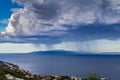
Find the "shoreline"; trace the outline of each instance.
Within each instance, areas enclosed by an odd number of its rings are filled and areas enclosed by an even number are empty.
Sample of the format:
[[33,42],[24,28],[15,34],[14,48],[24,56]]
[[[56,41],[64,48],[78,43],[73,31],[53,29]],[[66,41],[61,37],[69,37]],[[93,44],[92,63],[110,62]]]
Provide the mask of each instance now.
[[42,75],[34,74],[28,71],[22,69],[21,70],[19,66],[6,62],[0,61],[0,70],[2,70],[6,73],[3,75],[6,79],[4,80],[89,80],[89,78],[93,78],[95,78],[92,80],[109,80],[109,79],[102,77],[97,77],[97,75],[95,74],[90,74],[90,76],[88,76],[88,78],[77,77],[75,76],[71,76],[57,75]]

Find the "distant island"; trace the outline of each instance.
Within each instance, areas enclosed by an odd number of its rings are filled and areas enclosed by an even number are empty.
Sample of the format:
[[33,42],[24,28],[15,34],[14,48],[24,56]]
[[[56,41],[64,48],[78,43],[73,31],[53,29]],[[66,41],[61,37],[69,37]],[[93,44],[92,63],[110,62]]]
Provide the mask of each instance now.
[[55,76],[53,75],[54,76],[50,75],[51,76],[47,75],[43,76],[45,75],[39,75],[33,74],[28,71],[26,71],[22,69],[19,68],[19,66],[6,62],[0,61],[0,80],[109,80],[106,78],[102,78],[98,77],[94,74],[90,74],[87,78],[83,78],[72,76],[58,76],[60,75]]
[[85,55],[94,56],[98,56],[96,55],[101,56],[115,56],[113,55],[117,56],[115,55],[120,56],[120,52],[98,52],[100,53],[92,52],[78,52],[72,51],[58,50],[49,50],[47,51],[34,51],[27,54],[31,54],[44,55],[65,55],[69,56],[67,55],[78,56],[82,56],[80,55],[85,56],[83,55],[87,56]]
[[70,51],[58,50],[50,50],[48,51],[35,51],[30,53],[30,54],[34,54],[45,55],[77,55],[78,53],[79,52]]

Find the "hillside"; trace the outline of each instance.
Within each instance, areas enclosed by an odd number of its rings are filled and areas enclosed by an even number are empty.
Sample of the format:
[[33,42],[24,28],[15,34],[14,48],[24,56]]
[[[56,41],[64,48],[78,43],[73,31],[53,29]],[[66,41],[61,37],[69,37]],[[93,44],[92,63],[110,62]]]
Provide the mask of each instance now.
[[50,76],[46,75],[48,76],[40,75],[33,74],[28,71],[23,70],[19,68],[19,66],[9,63],[1,61],[0,62],[0,80],[107,80],[109,79],[97,77],[95,74],[91,74],[87,77],[89,78],[83,78],[71,76]]
[[39,75],[32,74],[28,71],[26,71],[21,69],[16,65],[9,63],[1,61],[0,62],[0,80],[72,80],[72,78],[68,76],[47,76],[41,75],[43,76]]

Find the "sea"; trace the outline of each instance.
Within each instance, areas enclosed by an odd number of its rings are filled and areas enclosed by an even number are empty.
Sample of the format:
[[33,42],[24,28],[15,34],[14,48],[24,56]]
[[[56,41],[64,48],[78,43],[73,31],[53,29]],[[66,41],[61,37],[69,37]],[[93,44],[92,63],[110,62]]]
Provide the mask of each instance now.
[[75,55],[51,55],[47,54],[43,55],[37,54],[0,54],[0,60],[3,61],[15,64],[19,66],[20,68],[31,72],[31,73],[43,75],[60,75],[71,76],[84,77],[88,76],[89,73],[94,73],[101,77],[103,77],[107,78],[111,80],[120,80],[120,55],[96,55],[98,54],[90,55],[85,54]]

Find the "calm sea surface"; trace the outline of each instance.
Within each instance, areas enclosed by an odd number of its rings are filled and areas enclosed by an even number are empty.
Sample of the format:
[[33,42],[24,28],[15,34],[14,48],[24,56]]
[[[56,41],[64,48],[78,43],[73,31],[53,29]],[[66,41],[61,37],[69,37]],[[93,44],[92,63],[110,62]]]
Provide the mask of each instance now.
[[111,78],[109,79],[114,80],[120,80],[120,56],[118,55],[114,56],[106,55],[88,55],[72,56],[68,56],[58,55],[60,56],[54,55],[48,55],[26,54],[0,54],[0,60],[12,63],[20,66],[20,68],[27,70],[28,70],[33,73],[44,75],[63,75],[76,76],[80,76],[84,77],[87,76],[88,73],[95,73],[99,75],[99,76]]

